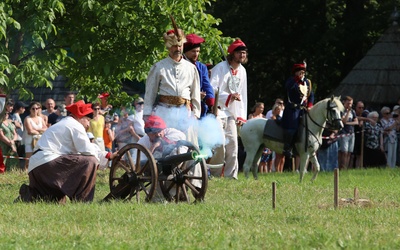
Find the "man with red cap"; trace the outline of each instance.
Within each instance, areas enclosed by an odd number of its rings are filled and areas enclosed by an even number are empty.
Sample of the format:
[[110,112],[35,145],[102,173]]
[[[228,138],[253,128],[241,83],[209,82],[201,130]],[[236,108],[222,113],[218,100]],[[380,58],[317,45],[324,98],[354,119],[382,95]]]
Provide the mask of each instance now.
[[183,53],[184,51],[185,58],[195,65],[198,71],[200,79],[201,103],[201,117],[203,117],[208,113],[212,111],[212,106],[214,105],[215,99],[214,95],[214,91],[210,83],[207,66],[204,64],[198,61],[200,50],[201,44],[205,42],[203,38],[195,34],[190,34],[186,36],[186,42],[184,45]]
[[[175,143],[180,140],[186,140],[186,137],[184,133],[176,129],[172,128],[167,128],[166,124],[162,118],[158,116],[152,115],[148,117],[145,123],[145,135],[137,142],[140,144],[148,148],[155,158],[161,158],[163,151],[163,146],[168,144]],[[141,154],[141,159],[145,159],[145,154]]]
[[89,126],[93,111],[90,104],[85,104],[82,100],[65,107],[71,114],[49,128],[44,132],[34,148],[34,152],[29,161],[28,175],[29,177],[29,185],[23,184],[20,189],[19,196],[16,201],[31,202],[40,200],[64,203],[67,197],[73,201],[89,202],[93,200],[95,188],[96,174],[98,167],[104,168],[108,165],[108,161],[114,158],[118,152],[112,154],[105,151],[99,151],[90,141],[86,133]]
[[314,95],[312,90],[311,81],[305,77],[306,67],[305,62],[300,64],[294,64],[292,71],[293,75],[287,80],[285,84],[285,88],[287,93],[287,100],[281,121],[282,126],[285,130],[284,139],[284,149],[283,154],[288,158],[292,158],[292,153],[293,141],[297,133],[298,128],[300,123],[300,117],[303,115],[304,111],[312,107],[314,100]]
[[[166,124],[162,118],[158,116],[152,115],[146,119],[145,126],[145,131],[146,135],[140,139],[137,143],[148,148],[153,155],[155,159],[161,158],[166,147],[171,144],[175,144],[181,140],[186,140],[186,135],[182,132],[176,129],[172,128],[168,128]],[[201,169],[198,163],[192,168],[194,169],[188,172],[194,176],[201,176]],[[196,187],[201,187],[201,182],[200,178],[197,180],[191,180],[192,185]],[[173,152],[179,154],[187,152],[187,147],[181,147],[179,152]],[[146,159],[146,157],[142,152],[140,159]],[[137,157],[136,156],[136,151],[133,152],[133,158]],[[172,196],[175,190],[174,188],[171,192]],[[160,190],[156,192],[161,192]]]
[[158,62],[151,67],[146,83],[144,102],[144,120],[153,113],[163,118],[169,128],[176,128],[182,131],[186,132],[188,128],[188,121],[190,117],[200,118],[201,105],[200,104],[200,84],[199,75],[195,65],[183,59],[182,53],[183,49],[183,45],[186,41],[185,35],[181,29],[167,31],[163,37],[169,53],[168,57]]
[[[220,62],[212,69],[211,78],[211,84],[215,90],[219,89],[218,102],[217,104],[219,109],[217,118],[221,120],[222,127],[224,130],[226,144],[218,149],[209,164],[225,164],[223,176],[226,177],[237,179],[238,169],[239,169],[237,156],[238,150],[238,141],[237,126],[241,126],[246,120],[247,116],[247,75],[246,70],[243,66],[247,61],[247,48],[243,41],[237,38],[228,48],[228,52],[227,61]],[[214,175],[220,175],[217,171]]]

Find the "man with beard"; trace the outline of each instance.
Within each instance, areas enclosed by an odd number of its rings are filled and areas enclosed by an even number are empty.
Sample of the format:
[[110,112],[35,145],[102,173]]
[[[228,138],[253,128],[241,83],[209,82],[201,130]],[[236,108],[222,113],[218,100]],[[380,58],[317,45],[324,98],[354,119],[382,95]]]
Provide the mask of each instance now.
[[[173,128],[183,132],[186,136],[187,140],[198,147],[197,131],[195,131],[193,126],[200,117],[201,108],[200,101],[200,84],[199,75],[196,66],[183,58],[182,52],[183,50],[183,45],[186,41],[184,33],[181,29],[176,28],[163,34],[165,45],[169,52],[168,57],[154,64],[150,70],[146,83],[146,87],[144,99],[143,117],[146,125],[147,120],[151,114],[160,117],[165,123],[167,128]],[[201,168],[197,164],[194,170],[194,176],[200,176],[201,172]],[[200,184],[193,183],[196,187]]]
[[169,52],[168,57],[154,64],[150,70],[146,83],[146,87],[144,99],[144,120],[153,113],[161,117],[166,123],[167,127],[171,128],[175,128],[184,132],[188,133],[191,118],[200,118],[201,105],[200,104],[200,84],[199,75],[195,66],[186,60],[184,60],[182,55],[183,45],[186,41],[184,33],[181,29],[167,31],[163,36],[166,46]]
[[[213,158],[211,159],[210,164],[225,164],[223,176],[230,178],[237,179],[238,169],[238,139],[237,126],[241,126],[246,120],[247,116],[247,75],[246,70],[243,66],[247,61],[247,47],[240,39],[236,39],[228,48],[228,52],[227,61],[220,62],[212,69],[211,78],[211,84],[215,90],[219,89],[218,101],[215,105],[219,108],[217,117],[221,122],[222,127],[224,131],[225,139],[226,144],[216,150]],[[214,169],[214,175],[221,175],[222,169]]]
[[208,72],[208,69],[206,65],[198,61],[200,51],[201,43],[204,43],[206,41],[201,37],[194,34],[190,34],[185,37],[187,41],[184,45],[183,51],[185,59],[186,59],[195,65],[198,71],[200,79],[201,103],[201,117],[204,117],[208,113],[212,111],[212,107],[215,101],[214,95],[214,91],[210,83]]

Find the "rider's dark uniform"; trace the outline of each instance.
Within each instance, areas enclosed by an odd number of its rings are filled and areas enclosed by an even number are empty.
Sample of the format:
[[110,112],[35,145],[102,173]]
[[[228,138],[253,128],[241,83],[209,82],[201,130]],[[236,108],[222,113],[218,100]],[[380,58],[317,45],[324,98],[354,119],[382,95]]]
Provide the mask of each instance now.
[[293,139],[294,139],[298,129],[300,122],[300,118],[305,111],[301,107],[306,107],[310,108],[313,106],[314,98],[314,94],[312,90],[311,81],[304,76],[302,78],[295,75],[298,71],[306,69],[305,64],[295,64],[293,68],[294,76],[290,77],[285,83],[285,87],[287,94],[287,98],[286,103],[281,122],[282,126],[285,131],[284,146],[284,150],[283,154],[288,157],[292,156]]

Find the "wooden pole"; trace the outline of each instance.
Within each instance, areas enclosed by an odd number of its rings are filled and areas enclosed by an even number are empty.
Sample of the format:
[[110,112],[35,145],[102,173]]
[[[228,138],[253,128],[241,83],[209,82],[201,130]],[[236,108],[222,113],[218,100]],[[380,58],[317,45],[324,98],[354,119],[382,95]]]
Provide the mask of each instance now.
[[361,128],[361,142],[360,157],[360,167],[362,170],[363,166],[363,162],[364,148],[364,130],[362,126]]
[[296,170],[295,157],[293,157],[291,158],[292,168],[292,172],[295,172]]
[[354,202],[357,202],[359,198],[359,192],[357,187],[355,187],[354,190]]
[[339,168],[335,168],[334,173],[334,207],[335,209],[338,208],[339,202],[338,194],[339,192]]
[[276,207],[276,182],[272,182],[272,208],[275,209]]

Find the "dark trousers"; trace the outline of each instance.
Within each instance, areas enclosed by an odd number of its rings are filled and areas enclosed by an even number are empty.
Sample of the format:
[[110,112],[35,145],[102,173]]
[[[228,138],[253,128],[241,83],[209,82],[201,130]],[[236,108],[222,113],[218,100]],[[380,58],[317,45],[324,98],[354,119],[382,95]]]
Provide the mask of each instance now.
[[95,188],[96,174],[98,163],[94,156],[74,155],[63,155],[49,162],[39,166],[29,172],[29,190],[24,194],[19,194],[22,196],[24,201],[31,201],[40,200],[64,203],[67,196],[73,201],[89,202],[93,200],[94,196]]

